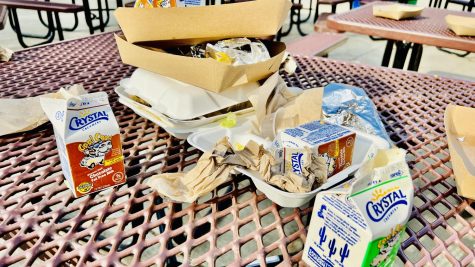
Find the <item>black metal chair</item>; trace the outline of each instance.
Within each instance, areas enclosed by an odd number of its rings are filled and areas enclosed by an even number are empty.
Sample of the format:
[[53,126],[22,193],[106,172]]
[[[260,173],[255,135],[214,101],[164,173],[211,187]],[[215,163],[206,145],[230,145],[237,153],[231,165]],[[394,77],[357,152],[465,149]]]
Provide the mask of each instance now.
[[[105,28],[108,24],[110,20],[110,10],[114,10],[109,8],[109,0],[97,0],[97,8],[91,8],[89,0],[82,0],[82,2],[84,9],[85,20],[87,25],[89,29],[90,34],[92,34],[97,30],[104,32]],[[78,24],[78,18],[77,14],[74,14],[74,23],[73,27],[62,29],[65,31],[73,31],[77,28]],[[46,26],[46,24],[42,16],[41,12],[38,12],[39,17],[42,24]],[[123,0],[116,0],[117,7],[123,6]],[[71,0],[72,4],[76,4],[76,0]],[[98,24],[95,25],[93,21],[98,20]],[[49,1],[51,0],[44,0]]]
[[0,7],[0,30],[3,30],[6,24],[7,12],[7,7],[2,5]]
[[318,18],[319,6],[319,5],[323,4],[332,6],[331,7],[331,13],[336,13],[336,9],[338,4],[345,3],[349,3],[350,10],[351,9],[353,4],[353,0],[317,0],[316,2],[315,9],[314,22],[315,24]]
[[444,8],[447,8],[449,3],[452,4],[462,5],[462,9],[464,12],[466,8],[468,8],[467,11],[470,12],[471,12],[473,7],[475,7],[475,5],[474,0],[446,0]]
[[[0,0],[0,6],[5,6],[8,10],[8,14],[11,27],[16,32],[18,40],[21,46],[25,48],[28,47],[49,43],[53,41],[57,32],[59,40],[64,40],[63,29],[59,17],[59,13],[77,13],[83,11],[83,7],[79,5],[47,2],[27,0]],[[27,34],[22,32],[17,12],[17,9],[23,9],[41,11],[45,11],[47,16],[47,21],[45,24],[48,30],[48,31],[45,35],[31,34]],[[45,41],[32,45],[27,45],[24,40],[24,38],[29,38],[44,39]]]

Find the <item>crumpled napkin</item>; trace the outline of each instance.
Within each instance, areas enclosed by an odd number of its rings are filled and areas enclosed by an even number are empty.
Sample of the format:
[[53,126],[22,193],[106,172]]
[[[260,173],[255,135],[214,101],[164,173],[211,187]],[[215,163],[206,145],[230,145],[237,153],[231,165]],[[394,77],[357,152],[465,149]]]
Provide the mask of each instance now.
[[[228,179],[236,166],[259,172],[262,179],[269,183],[289,192],[310,192],[316,180],[320,185],[326,181],[326,164],[320,157],[312,157],[312,163],[308,166],[304,166],[305,172],[305,177],[294,174],[287,175],[275,174],[280,172],[281,164],[275,161],[274,157],[261,146],[251,140],[243,150],[234,150],[227,137],[225,137],[217,143],[213,151],[204,153],[200,158],[194,168],[186,173],[165,173],[152,176],[146,183],[149,186],[158,192],[174,201],[193,203],[197,198],[210,192]],[[320,174],[324,173],[324,177]]]
[[193,169],[186,173],[165,173],[152,176],[145,184],[156,190],[161,194],[177,202],[193,202],[199,197],[213,190],[228,179],[235,166],[240,166],[252,168],[259,168],[259,159],[248,155],[255,155],[256,151],[250,151],[248,147],[241,151],[234,151],[234,150],[226,137],[218,142],[212,152],[207,152],[202,155]]
[[63,98],[80,95],[87,93],[81,85],[74,85],[66,89],[62,88],[57,92],[34,97],[30,97],[19,99],[0,99],[0,123],[3,125],[0,128],[0,136],[31,130],[38,127],[48,121],[48,119],[40,105],[40,97]]
[[288,128],[292,128],[321,118],[322,110],[323,88],[315,88],[304,90],[290,90],[277,72],[263,84],[257,95],[252,95],[248,98],[256,111],[256,115],[255,128],[254,132],[259,135],[265,138],[273,139],[279,131]]
[[0,45],[0,62],[6,62],[10,60],[13,54],[13,51],[7,48],[1,47]]

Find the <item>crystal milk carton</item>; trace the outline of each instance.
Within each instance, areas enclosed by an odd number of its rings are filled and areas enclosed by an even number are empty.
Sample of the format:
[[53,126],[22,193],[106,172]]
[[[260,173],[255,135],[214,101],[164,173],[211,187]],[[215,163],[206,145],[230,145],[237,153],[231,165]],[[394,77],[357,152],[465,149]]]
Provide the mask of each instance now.
[[292,172],[299,175],[302,173],[301,167],[305,165],[303,151],[298,152],[298,148],[310,148],[313,153],[325,159],[327,166],[327,176],[331,177],[351,165],[352,161],[353,152],[356,136],[355,132],[335,124],[322,123],[319,121],[313,121],[294,128],[288,128],[279,133],[273,144],[277,159],[281,159],[284,163],[283,169],[283,173]]
[[41,98],[40,102],[42,107],[53,126],[62,168],[68,186],[73,192],[75,197],[78,197],[121,184],[126,181],[119,127],[109,104],[107,94],[103,92],[98,92],[65,99],[51,98]]
[[357,172],[353,180],[336,188],[319,193],[316,198],[304,250],[303,259],[306,263],[312,266],[380,266],[392,266],[401,242],[401,237],[412,210],[413,194],[413,185],[408,166],[405,161],[405,150],[394,148],[386,150],[378,150],[375,156],[363,165]]

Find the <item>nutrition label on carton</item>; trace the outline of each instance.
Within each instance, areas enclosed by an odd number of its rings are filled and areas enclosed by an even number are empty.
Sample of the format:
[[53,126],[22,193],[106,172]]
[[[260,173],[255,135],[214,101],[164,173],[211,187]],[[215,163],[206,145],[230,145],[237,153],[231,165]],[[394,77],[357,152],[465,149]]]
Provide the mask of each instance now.
[[346,129],[336,125],[328,124],[320,124],[319,122],[309,123],[300,127],[310,131],[308,135],[302,139],[304,141],[311,145],[326,143],[339,138],[346,135],[350,133],[350,131]]
[[351,220],[364,229],[367,229],[367,225],[360,213],[354,207],[349,205],[341,200],[335,195],[324,195],[323,200],[327,201],[329,204],[342,213],[346,218]]
[[309,266],[328,267],[358,266],[383,267],[390,267],[397,256],[406,222],[411,214],[413,187],[409,169],[405,161],[405,151],[398,149],[390,149],[388,150],[381,150],[356,173],[351,185],[345,184],[340,187],[317,194],[302,258]]
[[339,211],[341,213],[328,212],[325,218],[324,224],[331,230],[347,243],[350,245],[355,245],[360,239],[359,233],[361,229],[357,229],[354,225],[348,222],[348,219],[355,223],[363,229],[367,229],[367,226],[363,218],[354,207],[345,203],[336,195],[326,195],[322,198],[330,206],[329,210]]

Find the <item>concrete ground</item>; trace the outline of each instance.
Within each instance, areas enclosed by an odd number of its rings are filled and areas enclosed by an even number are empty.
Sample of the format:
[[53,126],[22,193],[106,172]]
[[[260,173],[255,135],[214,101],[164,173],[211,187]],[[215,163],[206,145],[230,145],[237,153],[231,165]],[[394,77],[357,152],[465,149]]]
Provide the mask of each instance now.
[[[442,52],[431,46],[424,46],[424,51],[419,70],[418,72],[436,74],[442,76],[448,76],[463,79],[475,80],[475,54],[473,53],[464,58],[462,58]],[[348,38],[345,44],[337,48],[329,53],[329,58],[356,62],[370,65],[379,66],[381,61],[385,45],[384,41],[373,41],[367,36],[357,34],[347,33]],[[37,33],[46,33],[46,30],[39,22],[36,12],[20,10],[19,13],[21,24],[24,32]],[[17,40],[14,32],[8,24],[4,30],[0,31],[0,46],[7,47],[15,51],[22,49]],[[78,29],[73,32],[65,32],[65,39],[71,39],[89,36],[88,30],[84,22],[84,13],[79,15],[80,23]],[[73,19],[72,15],[64,14],[61,17],[64,27],[68,27],[73,24]],[[105,31],[111,31],[118,30],[119,28],[113,16]],[[287,43],[297,39],[301,36],[295,31],[288,36],[282,39]],[[303,30],[309,33],[313,30],[313,24],[309,21],[303,26]],[[343,4],[337,8],[337,12],[342,12],[348,10],[347,4]],[[270,224],[275,218],[262,218],[265,225]],[[319,12],[331,12],[328,6],[322,6]],[[421,0],[418,5],[427,6],[429,1],[427,0]],[[201,254],[198,250],[203,249],[205,252],[209,247],[198,247],[196,253]],[[225,256],[220,258],[224,262],[228,262]],[[304,0],[304,6],[308,5],[308,0]],[[55,2],[69,2],[66,0],[59,0]],[[461,9],[456,6],[452,6],[453,9]],[[302,243],[296,250],[301,250]],[[397,262],[397,267],[403,263]],[[231,234],[227,239],[233,238]],[[226,243],[230,240],[222,240]],[[148,253],[155,253],[153,250]],[[293,229],[288,229],[291,233]],[[243,252],[245,255],[250,253]],[[36,40],[27,40],[35,42]]]

